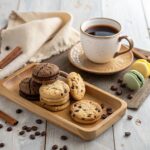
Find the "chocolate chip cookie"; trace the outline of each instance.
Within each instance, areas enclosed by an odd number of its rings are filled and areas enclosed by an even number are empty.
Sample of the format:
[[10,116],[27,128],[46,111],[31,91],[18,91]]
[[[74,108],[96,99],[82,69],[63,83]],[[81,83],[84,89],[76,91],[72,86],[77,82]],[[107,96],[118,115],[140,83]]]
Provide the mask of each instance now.
[[70,114],[73,120],[79,123],[86,124],[90,124],[94,123],[100,119],[102,113],[102,109],[100,105],[97,103],[93,101],[89,100],[82,100],[77,102],[73,104],[72,104],[70,112]]
[[86,91],[85,86],[85,84],[82,78],[79,74],[75,72],[71,72],[71,74],[70,72],[67,78],[69,87],[70,87],[70,91],[71,95],[75,100],[79,100],[83,99]]
[[59,67],[53,64],[47,63],[43,63],[39,64],[33,68],[32,75],[34,81],[39,83],[42,84],[49,84],[55,82],[57,80],[59,73]]
[[41,85],[42,84],[37,83],[31,78],[26,78],[22,80],[19,85],[19,92],[20,96],[21,96],[29,100],[39,100],[39,89]]

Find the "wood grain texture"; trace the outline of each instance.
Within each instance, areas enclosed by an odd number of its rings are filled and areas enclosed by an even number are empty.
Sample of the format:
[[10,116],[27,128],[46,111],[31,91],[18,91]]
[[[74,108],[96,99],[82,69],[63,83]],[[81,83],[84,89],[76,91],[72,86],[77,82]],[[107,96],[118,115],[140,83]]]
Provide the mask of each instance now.
[[55,11],[60,9],[60,0],[20,0],[19,11],[42,11],[40,12],[45,11]]
[[[147,25],[145,19],[142,6],[141,5],[141,1],[139,0],[131,0],[133,1],[128,0],[124,1],[125,0],[102,0],[102,7],[103,17],[107,17],[115,19],[119,21],[122,25],[122,33],[123,35],[126,34],[132,37],[134,42],[134,46],[137,47],[145,49],[150,50],[150,43],[149,34],[147,29]],[[134,6],[136,7],[133,7]]]
[[143,8],[143,12],[145,16],[145,18],[147,22],[148,29],[150,30],[150,1],[148,0],[141,0],[141,1]]
[[86,20],[93,17],[100,17],[101,15],[101,4],[100,6],[101,0],[62,0],[61,3],[60,9],[63,10],[67,11],[71,13],[72,13],[74,19],[73,23],[73,27],[76,27],[74,28],[79,29],[81,23]]
[[[30,149],[43,150],[45,146],[45,136],[40,138],[39,136],[37,139],[38,140],[31,140],[30,141],[29,136],[31,133],[24,134],[26,135],[20,136],[19,137],[18,132],[22,130],[22,126],[25,125],[31,126],[35,125],[35,120],[40,117],[33,114],[17,105],[13,103],[8,101],[6,98],[0,97],[0,110],[1,110],[9,114],[13,117],[17,119],[19,122],[19,124],[17,126],[13,127],[13,131],[11,132],[7,132],[6,130],[9,125],[5,125],[5,124],[1,119],[0,121],[4,126],[4,128],[0,129],[0,142],[4,142],[5,144],[5,148],[4,146],[3,150],[11,150],[9,149],[16,150],[28,150]],[[8,17],[9,13],[10,15],[11,10],[17,10],[19,5],[19,0],[1,0],[0,3],[0,16],[1,14],[0,21],[0,27],[4,26],[6,24]],[[46,126],[45,119],[43,124],[38,126],[40,131],[44,131]],[[19,108],[23,109],[23,113],[19,115],[14,111]]]
[[[126,1],[120,0],[111,0],[113,1],[107,0],[103,0],[103,16],[117,19],[121,22],[124,27],[123,33],[130,35],[134,40],[135,42],[135,46],[141,47],[146,49],[150,49],[149,34],[148,35],[147,25],[144,17],[143,10],[141,5],[141,1],[137,0],[131,0],[133,1],[127,0]],[[133,150],[142,150],[140,149],[146,150],[150,149],[150,146],[147,141],[148,141],[150,136],[147,133],[148,128],[149,130],[149,125],[146,125],[150,120],[147,110],[149,109],[149,104],[150,102],[148,97],[147,99],[140,109],[138,111],[134,111],[128,110],[126,114],[130,114],[134,116],[134,118],[132,122],[127,121],[126,116],[121,120],[114,126],[114,130],[115,144],[116,150],[124,150],[128,149]],[[135,119],[142,119],[143,118],[142,124],[138,127],[135,123]],[[130,131],[132,135],[128,138],[124,138],[124,132],[126,131]],[[135,6],[134,8],[132,7]]]
[[0,21],[0,28],[5,26],[7,22],[8,17],[11,11],[17,9],[19,0],[12,0],[14,1],[10,0],[1,0],[0,3],[0,16],[1,14]]

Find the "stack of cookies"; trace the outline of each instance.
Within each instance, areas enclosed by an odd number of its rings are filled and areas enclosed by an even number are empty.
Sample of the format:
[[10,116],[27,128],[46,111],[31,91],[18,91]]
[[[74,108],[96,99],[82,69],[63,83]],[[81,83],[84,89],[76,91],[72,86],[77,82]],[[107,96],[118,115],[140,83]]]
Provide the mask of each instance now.
[[51,111],[59,111],[64,109],[70,105],[69,95],[70,89],[68,85],[64,82],[60,80],[58,80],[52,84],[42,85],[40,88],[40,100],[43,104],[43,107]]
[[22,80],[19,85],[19,92],[20,96],[21,96],[27,99],[32,101],[36,101],[39,100],[40,95],[39,94],[39,88],[40,88],[42,84],[46,84],[55,82],[57,79],[59,74],[59,70],[58,66],[57,66],[53,64],[47,63],[43,63],[38,65],[33,69],[32,76],[33,77],[28,77]]

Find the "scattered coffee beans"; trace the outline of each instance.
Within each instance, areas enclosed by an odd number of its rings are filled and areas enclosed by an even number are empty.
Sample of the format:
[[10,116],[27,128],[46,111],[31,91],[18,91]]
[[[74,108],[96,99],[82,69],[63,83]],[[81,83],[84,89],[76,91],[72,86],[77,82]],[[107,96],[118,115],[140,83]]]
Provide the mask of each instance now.
[[4,143],[0,143],[0,148],[2,148],[6,145]]
[[24,111],[21,109],[17,109],[16,112],[18,114],[22,113]]
[[36,131],[35,134],[35,136],[39,136],[41,133],[38,131]]
[[41,136],[45,136],[46,134],[46,132],[44,130],[42,133],[41,131]]
[[56,144],[52,146],[52,150],[57,150],[58,148],[58,144],[57,146]]
[[5,48],[6,51],[10,50],[10,48],[11,47],[7,46]]
[[37,119],[36,122],[38,124],[42,124],[44,122],[40,119]]
[[8,127],[7,130],[8,132],[12,131],[12,127]]
[[69,138],[67,136],[63,135],[61,137],[62,140],[67,140]]
[[128,115],[127,118],[128,120],[132,120],[133,117],[130,115]]
[[32,140],[36,139],[35,138],[35,135],[33,134],[32,134],[28,137]]
[[32,126],[31,130],[33,131],[37,131],[38,127],[34,126]]
[[116,91],[116,95],[119,95],[117,96],[122,95],[122,91],[123,90],[119,89]]
[[121,83],[120,86],[120,87],[125,88],[126,88],[126,84],[125,83]]
[[68,148],[65,144],[63,147],[63,150],[68,150]]
[[0,124],[0,129],[4,127],[2,126],[4,125]]
[[19,135],[24,135],[25,133],[25,131],[21,131],[20,130]]
[[106,119],[107,117],[107,115],[106,114],[102,114],[101,119]]
[[133,97],[130,93],[127,97],[128,99],[132,99]]
[[125,132],[124,135],[126,137],[130,136],[131,134],[131,132]]
[[116,86],[112,85],[110,89],[113,91],[116,91],[118,88]]
[[117,81],[118,83],[122,83],[124,81],[122,79],[118,79]]

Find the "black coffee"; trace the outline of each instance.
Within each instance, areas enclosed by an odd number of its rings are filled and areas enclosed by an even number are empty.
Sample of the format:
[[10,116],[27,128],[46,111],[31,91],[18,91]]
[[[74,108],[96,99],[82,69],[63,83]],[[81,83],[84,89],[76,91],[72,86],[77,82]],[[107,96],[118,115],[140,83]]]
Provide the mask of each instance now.
[[110,36],[115,34],[118,33],[118,30],[115,28],[111,26],[103,25],[94,25],[96,26],[92,26],[85,30],[85,32],[87,32],[89,34],[97,36]]

